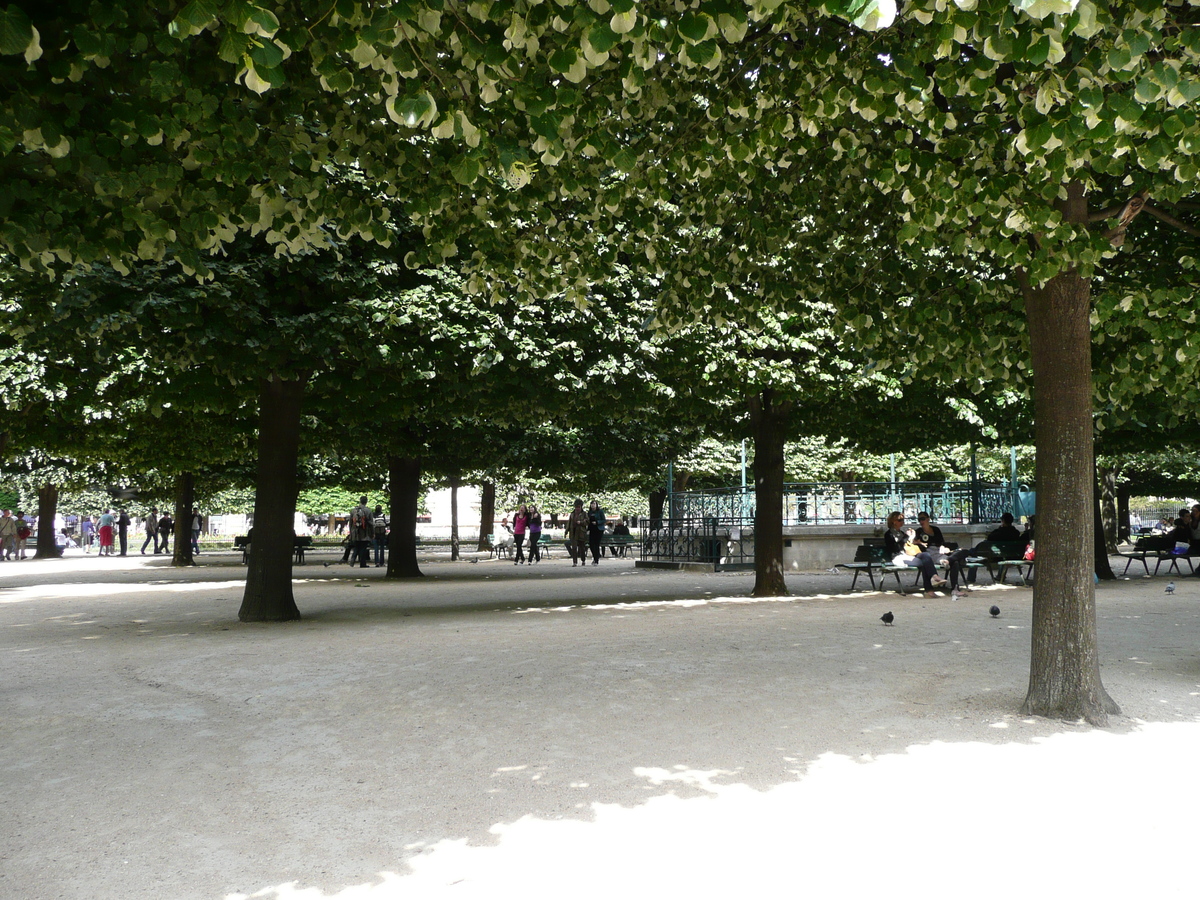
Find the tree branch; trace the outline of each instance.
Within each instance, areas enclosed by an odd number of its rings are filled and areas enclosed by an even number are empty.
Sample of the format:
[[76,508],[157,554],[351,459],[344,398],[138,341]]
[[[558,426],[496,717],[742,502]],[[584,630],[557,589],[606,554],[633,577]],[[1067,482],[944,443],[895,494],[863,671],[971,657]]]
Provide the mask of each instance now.
[[1119,247],[1123,244],[1126,231],[1129,225],[1146,206],[1148,201],[1148,191],[1142,190],[1129,199],[1120,212],[1117,226],[1107,232],[1105,236],[1114,247]]
[[1158,207],[1146,201],[1145,210],[1153,216],[1181,231],[1193,236],[1200,237],[1200,230],[1185,223]]

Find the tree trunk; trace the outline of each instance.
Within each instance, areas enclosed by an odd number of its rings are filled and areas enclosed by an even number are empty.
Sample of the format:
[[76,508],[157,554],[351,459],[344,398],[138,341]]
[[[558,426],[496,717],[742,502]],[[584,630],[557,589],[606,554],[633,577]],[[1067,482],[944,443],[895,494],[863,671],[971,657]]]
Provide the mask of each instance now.
[[659,488],[649,493],[649,527],[656,530],[663,528],[663,515],[667,492],[665,488]]
[[[1096,726],[1107,725],[1108,713],[1120,713],[1116,703],[1106,694],[1100,679],[1095,612],[1093,526],[1094,480],[1090,314],[1090,283],[1073,270],[1061,273],[1037,288],[1022,280],[1030,339],[1035,407],[1036,479],[1038,489],[1037,568],[1034,590],[1030,682],[1022,713],[1069,719],[1082,718]],[[1064,210],[1069,221],[1085,222],[1087,212],[1081,184],[1071,184]]]
[[257,473],[253,531],[250,549],[246,586],[239,616],[240,621],[283,621],[299,619],[300,615],[293,596],[292,573],[294,511],[297,494],[297,470],[301,406],[304,389],[304,380],[286,381],[273,377],[260,383],[260,404]]
[[389,539],[387,577],[422,577],[416,554],[416,529],[421,479],[421,459],[414,457],[388,456],[391,530]]
[[189,566],[194,565],[191,541],[191,526],[192,518],[191,511],[194,505],[194,475],[190,472],[179,474],[176,479],[174,522],[174,546],[172,566]]
[[456,561],[460,560],[459,547],[458,489],[459,485],[459,477],[456,475],[451,478],[450,484],[451,488],[451,561]]
[[38,489],[38,532],[36,541],[34,559],[43,559],[60,558],[63,554],[62,548],[58,545],[55,525],[57,514],[58,490],[54,483],[46,483]]
[[493,532],[495,513],[495,499],[496,487],[494,482],[487,481],[482,484],[480,519],[480,526],[477,546],[477,550],[483,552],[490,551],[487,536]]
[[755,512],[754,520],[755,581],[752,596],[779,596],[787,594],[782,558],[783,542],[782,528],[783,514],[784,452],[787,419],[792,403],[779,401],[774,390],[768,389],[750,399],[749,405],[754,441]]
[[1108,554],[1115,554],[1117,549],[1118,534],[1116,490],[1116,482],[1119,470],[1111,467],[1097,466],[1097,472],[1096,477],[1098,482],[1100,510],[1102,521],[1102,531],[1103,539]]
[[1130,496],[1128,485],[1120,485],[1117,489],[1117,506],[1118,540],[1133,540],[1130,516],[1129,501]]
[[1094,561],[1094,573],[1102,580],[1115,580],[1116,576],[1112,570],[1109,560],[1109,552],[1104,531],[1104,523],[1102,517],[1102,500],[1100,487],[1096,483],[1094,495],[1094,525],[1093,529]]

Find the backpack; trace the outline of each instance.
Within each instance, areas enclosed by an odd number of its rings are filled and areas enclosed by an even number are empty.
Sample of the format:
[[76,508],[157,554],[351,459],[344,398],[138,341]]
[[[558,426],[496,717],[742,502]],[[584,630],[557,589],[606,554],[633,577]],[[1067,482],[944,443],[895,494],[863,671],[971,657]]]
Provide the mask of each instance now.
[[368,528],[365,514],[358,507],[352,512],[351,524],[351,528],[361,535],[367,533]]
[[380,515],[375,518],[374,525],[374,532],[377,537],[383,536],[386,534],[387,524],[386,516]]

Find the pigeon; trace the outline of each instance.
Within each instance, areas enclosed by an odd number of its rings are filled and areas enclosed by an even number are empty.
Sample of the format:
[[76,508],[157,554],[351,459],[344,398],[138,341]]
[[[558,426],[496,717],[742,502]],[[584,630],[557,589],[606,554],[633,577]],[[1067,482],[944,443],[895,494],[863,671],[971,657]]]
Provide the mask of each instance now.
[[1000,616],[1000,610],[998,606],[992,605],[989,610],[990,615],[994,618]]
[[1165,593],[1169,594],[1173,594],[1175,592],[1176,586],[1173,581],[1168,583],[1165,589]]
[[888,611],[881,617],[881,621],[887,626],[892,625],[894,620],[894,616],[892,612]]

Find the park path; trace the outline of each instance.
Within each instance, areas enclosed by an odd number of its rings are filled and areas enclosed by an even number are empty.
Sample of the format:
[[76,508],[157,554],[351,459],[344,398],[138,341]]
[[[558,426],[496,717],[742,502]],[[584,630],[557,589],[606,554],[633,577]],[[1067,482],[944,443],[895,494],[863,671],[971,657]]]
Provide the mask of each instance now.
[[[304,620],[282,625],[238,624],[242,571],[233,556],[215,555],[188,570],[141,558],[0,564],[0,774],[0,896],[19,898],[367,898],[540,896],[879,896],[911,884],[932,898],[1090,890],[1100,897],[1135,888],[1151,896],[1183,895],[1196,828],[1171,826],[1178,811],[1198,808],[1192,768],[1200,727],[1200,578],[1165,596],[1165,579],[1123,581],[1098,587],[1103,679],[1126,713],[1108,731],[1017,715],[1027,674],[1031,594],[1024,588],[986,588],[959,602],[848,592],[847,575],[791,574],[792,598],[753,600],[750,575],[646,572],[620,560],[575,571],[561,559],[526,568],[498,562],[425,564],[426,579],[388,583],[380,571],[297,566],[295,591]],[[1097,839],[1120,853],[1121,866],[1060,866],[1062,857],[1094,857]],[[877,620],[890,608],[895,627]]]

